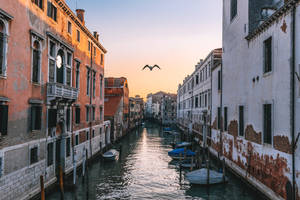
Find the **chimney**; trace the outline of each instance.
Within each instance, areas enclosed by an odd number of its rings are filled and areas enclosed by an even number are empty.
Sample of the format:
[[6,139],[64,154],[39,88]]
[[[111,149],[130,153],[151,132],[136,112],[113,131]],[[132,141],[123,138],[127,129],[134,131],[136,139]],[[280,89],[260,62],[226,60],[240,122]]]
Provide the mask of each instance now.
[[94,33],[94,36],[98,42],[99,40],[99,35],[97,31],[92,32]]
[[83,24],[84,26],[85,24],[84,16],[85,10],[84,9],[76,9],[77,16],[79,19]]

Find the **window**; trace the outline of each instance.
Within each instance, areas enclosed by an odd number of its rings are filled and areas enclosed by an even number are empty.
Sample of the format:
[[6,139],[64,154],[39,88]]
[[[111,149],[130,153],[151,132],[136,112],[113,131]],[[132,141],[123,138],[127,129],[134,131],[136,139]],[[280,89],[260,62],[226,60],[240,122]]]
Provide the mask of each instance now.
[[272,142],[272,104],[264,104],[263,107],[263,115],[264,135],[264,143],[271,144]]
[[66,75],[66,84],[69,86],[71,86],[72,77],[71,76],[72,72],[71,68],[72,70],[72,54],[68,52],[67,55],[67,60]]
[[227,131],[228,130],[227,126],[228,128],[228,115],[227,117],[228,113],[228,108],[226,107],[224,107],[224,130]]
[[100,119],[102,122],[103,118],[103,107],[100,107]]
[[48,17],[52,18],[55,22],[57,19],[57,9],[52,3],[48,1],[48,4],[47,9],[48,9],[47,13]]
[[267,73],[272,71],[272,37],[268,38],[268,39],[264,41],[264,73]]
[[89,131],[86,131],[86,140],[89,140]]
[[220,91],[222,86],[221,83],[221,72],[219,69],[218,74],[218,90]]
[[0,75],[5,76],[6,76],[6,52],[7,42],[6,38],[7,40],[6,29],[5,25],[0,19]]
[[88,107],[86,107],[86,121],[89,122],[90,121],[89,117],[90,113],[90,108]]
[[68,22],[68,33],[71,34],[72,34],[72,24],[69,20]]
[[94,56],[95,58],[97,54],[96,50],[96,47],[94,47]]
[[49,46],[49,55],[50,53],[49,60],[49,82],[55,82],[55,63],[56,57],[55,59],[56,53],[56,44],[54,42],[50,41]]
[[80,85],[80,83],[79,85],[80,81],[80,62],[76,61],[76,79],[75,86],[78,90]]
[[196,78],[196,85],[200,84],[199,83],[199,75],[197,73]]
[[103,75],[100,75],[100,99],[104,98],[103,97]]
[[95,119],[95,107],[92,107],[92,121],[96,120]]
[[79,137],[78,133],[75,137],[75,145],[78,145],[79,143]]
[[217,112],[217,128],[220,129],[221,129],[221,109],[219,106],[217,109],[218,114]]
[[56,127],[57,121],[57,110],[55,109],[48,109],[48,128],[51,128]]
[[81,31],[77,30],[77,41],[80,42],[80,32]]
[[231,0],[231,6],[230,4],[231,8],[230,6],[231,10],[230,8],[231,17],[231,21],[237,14],[237,0]]
[[96,137],[95,136],[95,130],[92,130],[92,138]]
[[40,43],[38,41],[34,41],[32,49],[32,82],[37,83],[41,82],[40,81],[40,61],[41,56]]
[[75,122],[76,124],[80,124],[80,107],[76,107],[75,110]]
[[32,0],[32,3],[36,4],[40,9],[43,9],[43,0]]
[[38,162],[38,147],[34,147],[30,149],[30,165],[31,165]]
[[199,99],[199,103],[201,109],[202,106],[202,94],[200,94]]
[[88,51],[91,51],[91,43],[92,42],[88,41]]
[[8,118],[8,106],[6,105],[0,105],[0,131],[1,135],[7,135]]
[[48,143],[47,148],[47,166],[49,166],[53,165],[54,157],[53,159],[54,154],[53,152],[54,148],[52,147],[54,147],[53,142],[52,143]]
[[239,106],[239,136],[244,136],[244,106]]
[[42,114],[42,107],[37,105],[33,105],[35,106],[31,106],[31,128],[32,132],[34,130],[41,130]]
[[67,108],[66,113],[66,127],[67,131],[70,131],[71,119],[71,112],[70,108]]
[[206,93],[204,98],[205,102],[205,105],[203,106],[207,107],[207,95]]
[[195,107],[198,108],[198,104],[199,100],[198,102],[198,96],[196,96],[195,99]]
[[96,72],[93,72],[93,97],[95,97],[96,81]]
[[101,54],[101,59],[100,64],[103,65],[104,61],[104,54]]
[[71,151],[71,139],[69,138],[67,138],[66,143],[66,157],[68,157],[72,154],[70,153]]
[[88,97],[90,93],[90,70],[91,69],[87,68],[87,84],[86,82],[87,86],[86,91],[87,89],[86,93]]

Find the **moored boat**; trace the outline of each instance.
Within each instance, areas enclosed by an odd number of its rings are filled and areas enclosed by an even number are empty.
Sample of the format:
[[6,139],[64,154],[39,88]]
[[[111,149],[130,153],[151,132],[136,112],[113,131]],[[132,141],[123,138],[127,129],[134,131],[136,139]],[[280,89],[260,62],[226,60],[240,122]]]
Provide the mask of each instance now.
[[196,155],[195,152],[192,151],[188,149],[183,148],[179,148],[168,152],[168,155],[174,159],[188,159]]
[[191,184],[206,185],[210,185],[222,183],[229,181],[227,177],[223,177],[223,173],[220,173],[214,170],[209,169],[209,177],[207,168],[203,168],[201,169],[190,172],[186,174],[186,178]]
[[108,151],[103,154],[102,157],[106,160],[113,161],[118,159],[119,153],[117,150],[113,149],[112,149]]

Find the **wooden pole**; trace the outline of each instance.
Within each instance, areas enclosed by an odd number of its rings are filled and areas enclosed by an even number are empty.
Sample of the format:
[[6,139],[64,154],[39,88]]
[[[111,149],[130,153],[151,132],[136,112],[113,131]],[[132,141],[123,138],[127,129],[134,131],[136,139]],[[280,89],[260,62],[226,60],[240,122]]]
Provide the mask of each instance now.
[[190,170],[192,171],[193,170],[194,158],[195,157],[192,157],[191,162],[191,166]]
[[44,182],[42,174],[40,177],[40,181],[41,193],[41,200],[45,200],[45,195],[44,186]]
[[207,158],[206,162],[207,168],[207,185],[209,185],[210,174],[209,165],[209,161]]
[[223,158],[223,163],[222,161],[223,167],[223,181],[225,184],[226,180],[225,167],[225,158]]
[[64,199],[64,193],[63,178],[63,173],[62,166],[60,166],[59,169],[59,180],[61,195],[61,199]]

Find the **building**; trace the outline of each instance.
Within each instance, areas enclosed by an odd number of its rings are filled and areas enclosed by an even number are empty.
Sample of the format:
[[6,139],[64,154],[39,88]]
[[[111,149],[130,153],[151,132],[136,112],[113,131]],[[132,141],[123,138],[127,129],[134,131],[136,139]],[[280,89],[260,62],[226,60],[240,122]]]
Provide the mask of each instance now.
[[164,95],[161,101],[160,108],[160,116],[161,124],[164,125],[175,125],[177,121],[176,119],[177,117],[176,112],[177,114],[177,105],[176,101],[177,99],[177,95],[175,94],[168,94]]
[[[224,158],[228,166],[271,199],[299,199],[300,178],[298,176],[300,168],[300,154],[298,140],[300,129],[300,102],[299,82],[300,50],[300,23],[299,19],[300,9],[298,0],[255,0],[249,1],[223,0],[223,54],[222,65],[215,66],[213,73],[213,98],[212,131],[212,146],[211,150],[215,155],[219,154]],[[221,72],[221,82],[217,77]]]
[[111,125],[111,139],[114,141],[120,138],[125,135],[128,129],[129,125],[129,91],[127,79],[123,77],[119,78],[107,77],[109,78],[105,78],[105,120],[111,120],[112,124]]
[[46,186],[55,182],[60,168],[63,173],[69,173],[84,161],[94,155],[110,141],[104,139],[109,136],[109,122],[104,122],[104,92],[103,88],[104,66],[104,56],[107,50],[101,45],[97,32],[92,33],[85,27],[84,10],[78,9],[75,15],[64,0],[47,1],[43,0],[36,1],[24,0],[10,1],[0,0],[0,136],[0,199],[17,199],[21,197],[27,199],[38,193],[40,186],[40,176],[43,176]]
[[143,98],[142,98],[138,95],[134,96],[136,97],[130,97],[129,100],[129,105],[130,105],[129,109],[130,113],[129,116],[129,128],[130,130],[135,128],[141,124],[144,117],[144,103]]
[[215,49],[203,60],[201,59],[197,64],[193,73],[189,75],[184,79],[183,83],[178,86],[177,97],[177,117],[178,127],[185,132],[190,134],[194,133],[196,136],[196,140],[199,141],[202,146],[206,146],[206,132],[208,135],[208,142],[210,142],[210,136],[211,102],[211,70],[215,63],[220,62],[222,55],[222,49]]

